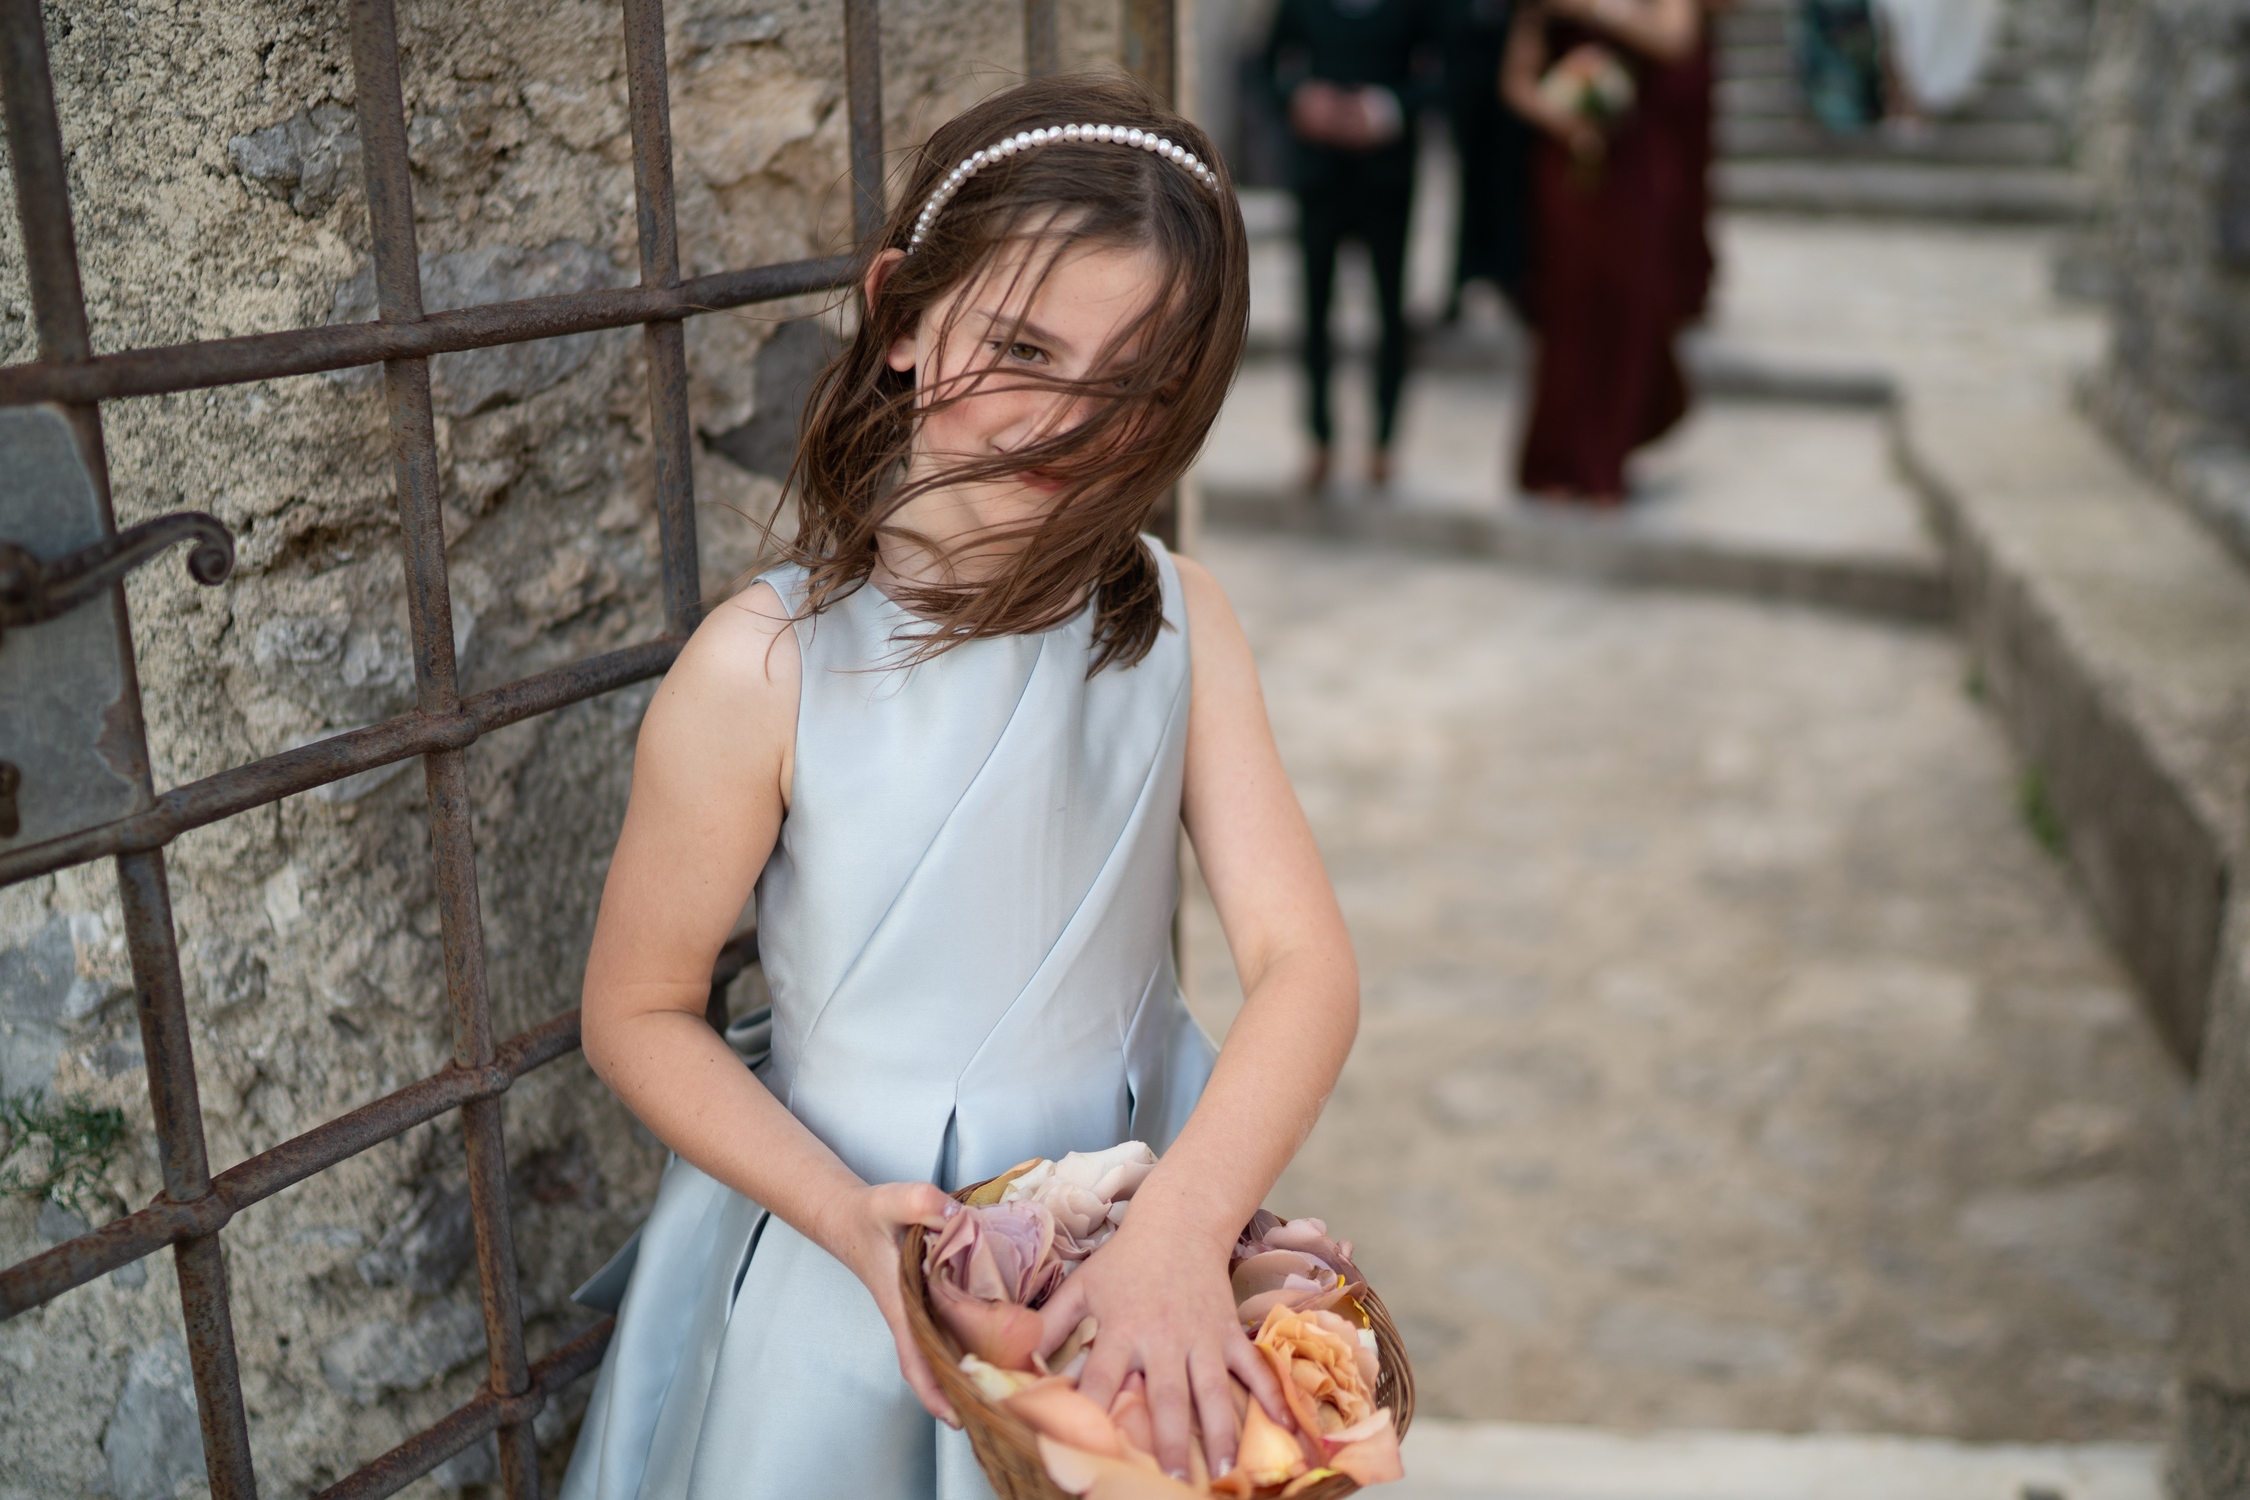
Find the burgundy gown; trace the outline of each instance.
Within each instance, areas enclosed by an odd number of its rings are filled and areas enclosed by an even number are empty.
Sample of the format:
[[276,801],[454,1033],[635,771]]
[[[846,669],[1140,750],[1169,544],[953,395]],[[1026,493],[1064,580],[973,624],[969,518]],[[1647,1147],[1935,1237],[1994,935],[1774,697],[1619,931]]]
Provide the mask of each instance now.
[[[1675,335],[1705,309],[1714,265],[1706,227],[1712,127],[1712,65],[1707,25],[1692,56],[1674,64],[1656,64],[1611,41],[1606,43],[1634,74],[1638,97],[1632,111],[1613,128],[1599,169],[1581,169],[1551,136],[1540,140],[1533,174],[1538,245],[1531,300],[1538,339],[1535,392],[1518,475],[1524,490],[1621,497],[1626,456],[1671,428],[1687,410],[1688,392],[1674,352]],[[1599,35],[1575,24],[1550,20],[1547,29],[1550,61]]]

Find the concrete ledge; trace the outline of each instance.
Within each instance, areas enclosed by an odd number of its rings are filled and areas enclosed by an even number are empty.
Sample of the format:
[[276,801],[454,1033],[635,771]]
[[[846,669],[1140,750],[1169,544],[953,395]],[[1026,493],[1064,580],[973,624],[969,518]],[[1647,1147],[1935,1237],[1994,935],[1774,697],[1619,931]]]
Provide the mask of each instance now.
[[1952,561],[1955,595],[1966,638],[1991,698],[2061,823],[2070,859],[2172,1049],[2192,1067],[2200,1053],[2228,888],[2250,799],[2250,580],[2214,540],[2137,474],[2084,423],[2067,412],[1915,405],[1910,397],[1900,431],[1901,465],[1926,496]]
[[2113,363],[2078,384],[2079,403],[2109,436],[2165,484],[2250,567],[2250,448],[2208,424],[2195,422],[2170,407],[2145,386],[2124,374]]
[[1716,164],[1715,184],[1718,201],[1728,208],[2008,222],[2070,222],[2085,218],[2094,208],[2095,194],[2090,180],[2062,168],[1945,166],[1906,162],[1734,158]]
[[1811,604],[1898,620],[1933,623],[1951,617],[1949,583],[1940,569],[1901,558],[1803,555],[1718,545],[1701,539],[1635,529],[1626,518],[1537,512],[1482,514],[1390,504],[1317,504],[1290,491],[1258,491],[1207,484],[1204,490],[1204,516],[1211,526],[1312,534],[1531,565],[1551,574],[1598,581],[1665,586]]
[[[1681,342],[1680,357],[1691,387],[1699,400],[1733,400],[1886,411],[1898,402],[1897,382],[1887,371],[1868,367],[1823,367],[1772,360],[1713,338],[1692,334]],[[1410,372],[1527,373],[1528,352],[1520,335],[1426,326],[1415,330],[1410,355]],[[1246,346],[1245,360],[1297,360],[1299,351],[1295,338],[1253,331]],[[1370,365],[1374,355],[1373,334],[1356,332],[1335,340],[1331,348],[1336,365]]]

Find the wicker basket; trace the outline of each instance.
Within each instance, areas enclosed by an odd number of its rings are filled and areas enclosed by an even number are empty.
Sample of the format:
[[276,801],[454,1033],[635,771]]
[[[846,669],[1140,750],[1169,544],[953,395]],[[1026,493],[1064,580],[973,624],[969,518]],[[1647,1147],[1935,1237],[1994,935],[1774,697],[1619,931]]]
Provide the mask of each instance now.
[[[1031,1426],[986,1398],[958,1365],[964,1350],[929,1309],[923,1273],[925,1230],[918,1225],[908,1227],[902,1250],[901,1271],[906,1314],[917,1341],[966,1430],[979,1461],[1000,1500],[1072,1500],[1046,1474]],[[1396,1430],[1402,1439],[1415,1413],[1414,1383],[1404,1346],[1382,1301],[1370,1288],[1357,1297],[1376,1336],[1381,1369],[1376,1392],[1377,1404],[1391,1409]],[[1360,1488],[1355,1481],[1337,1474],[1299,1492],[1292,1500],[1342,1500]],[[952,1196],[965,1201],[982,1183],[961,1189]]]

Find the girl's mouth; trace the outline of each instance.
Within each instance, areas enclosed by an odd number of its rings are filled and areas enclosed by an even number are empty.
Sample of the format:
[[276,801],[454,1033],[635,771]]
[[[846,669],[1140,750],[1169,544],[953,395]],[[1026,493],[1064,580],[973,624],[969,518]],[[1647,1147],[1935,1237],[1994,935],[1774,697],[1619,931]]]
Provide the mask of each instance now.
[[1025,486],[1045,494],[1053,494],[1063,488],[1065,480],[1053,471],[1032,469],[1018,471],[1017,477]]

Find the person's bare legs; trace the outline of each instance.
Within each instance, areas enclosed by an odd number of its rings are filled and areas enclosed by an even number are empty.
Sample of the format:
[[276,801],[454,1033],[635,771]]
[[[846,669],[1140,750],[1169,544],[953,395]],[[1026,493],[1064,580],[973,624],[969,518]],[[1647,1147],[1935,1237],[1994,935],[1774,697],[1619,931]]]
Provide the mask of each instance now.
[[1332,472],[1332,450],[1326,443],[1314,445],[1304,471],[1303,488],[1308,495],[1318,497],[1324,489]]

